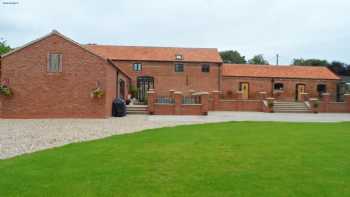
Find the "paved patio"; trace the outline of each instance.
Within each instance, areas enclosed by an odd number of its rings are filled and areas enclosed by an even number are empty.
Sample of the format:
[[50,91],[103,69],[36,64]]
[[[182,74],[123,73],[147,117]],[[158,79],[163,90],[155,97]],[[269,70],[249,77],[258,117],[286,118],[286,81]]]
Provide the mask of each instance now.
[[190,124],[212,122],[235,121],[277,121],[300,122],[331,122],[350,121],[350,114],[301,114],[245,112],[212,112],[207,116],[167,116],[131,115],[121,118],[97,119],[34,119],[30,120],[26,119],[22,120],[16,119],[0,119],[0,159],[7,158],[22,154],[64,145],[71,143],[98,139],[114,135],[137,132],[146,129],[180,125],[185,124]]
[[173,122],[171,121],[180,122],[210,122],[233,121],[275,121],[298,122],[335,122],[350,121],[350,113],[321,113],[317,114],[309,113],[273,113],[251,112],[211,112],[206,116],[161,116],[154,115],[156,116],[149,116],[148,120],[155,121],[166,121]]

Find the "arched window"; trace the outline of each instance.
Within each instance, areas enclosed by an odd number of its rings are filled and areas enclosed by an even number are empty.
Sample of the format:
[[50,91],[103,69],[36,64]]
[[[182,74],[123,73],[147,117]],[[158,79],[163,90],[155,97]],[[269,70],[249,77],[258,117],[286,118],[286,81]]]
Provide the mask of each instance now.
[[284,84],[282,83],[275,83],[274,86],[274,90],[283,90],[284,88]]

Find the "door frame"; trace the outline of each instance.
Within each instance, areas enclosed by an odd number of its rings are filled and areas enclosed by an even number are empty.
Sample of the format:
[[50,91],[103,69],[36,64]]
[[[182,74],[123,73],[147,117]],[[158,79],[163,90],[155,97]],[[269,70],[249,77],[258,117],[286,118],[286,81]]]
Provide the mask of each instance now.
[[305,93],[306,84],[302,83],[297,83],[295,87],[295,101],[299,101],[300,100],[299,97],[299,86],[304,86],[304,91]]
[[126,86],[126,82],[122,79],[119,79],[118,86],[118,91],[119,89],[118,93],[118,97],[121,97],[122,99],[126,99],[125,90]]
[[137,98],[140,102],[144,102],[146,98],[147,91],[150,89],[154,89],[154,77],[150,76],[138,76],[136,80],[137,86]]
[[[249,99],[249,88],[250,86],[249,82],[240,82],[239,85],[239,89],[242,93],[242,98],[245,99]],[[247,85],[247,96],[245,97],[243,93],[245,92],[242,90],[242,85],[245,84]]]

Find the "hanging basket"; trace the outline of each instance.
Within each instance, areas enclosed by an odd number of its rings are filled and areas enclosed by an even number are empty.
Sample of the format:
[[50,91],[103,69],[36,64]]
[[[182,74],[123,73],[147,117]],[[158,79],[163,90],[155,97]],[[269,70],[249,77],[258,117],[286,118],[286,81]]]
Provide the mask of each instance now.
[[12,96],[13,94],[13,93],[9,87],[5,85],[0,84],[0,94],[5,96],[8,97]]
[[99,87],[93,90],[92,91],[90,94],[91,98],[102,98],[103,97],[105,93],[103,89]]

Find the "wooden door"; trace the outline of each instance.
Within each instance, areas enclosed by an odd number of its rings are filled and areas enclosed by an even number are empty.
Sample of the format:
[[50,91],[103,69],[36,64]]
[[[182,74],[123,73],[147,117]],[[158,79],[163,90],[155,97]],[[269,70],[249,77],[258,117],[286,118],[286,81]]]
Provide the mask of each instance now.
[[249,97],[249,83],[245,82],[241,83],[240,84],[240,90],[242,93],[242,99],[248,99]]
[[296,95],[296,100],[298,101],[302,100],[302,96],[301,94],[305,92],[305,85],[303,84],[297,84],[296,87],[296,93],[295,97]]
[[126,99],[125,94],[125,81],[121,79],[119,82],[119,97],[123,99]]

